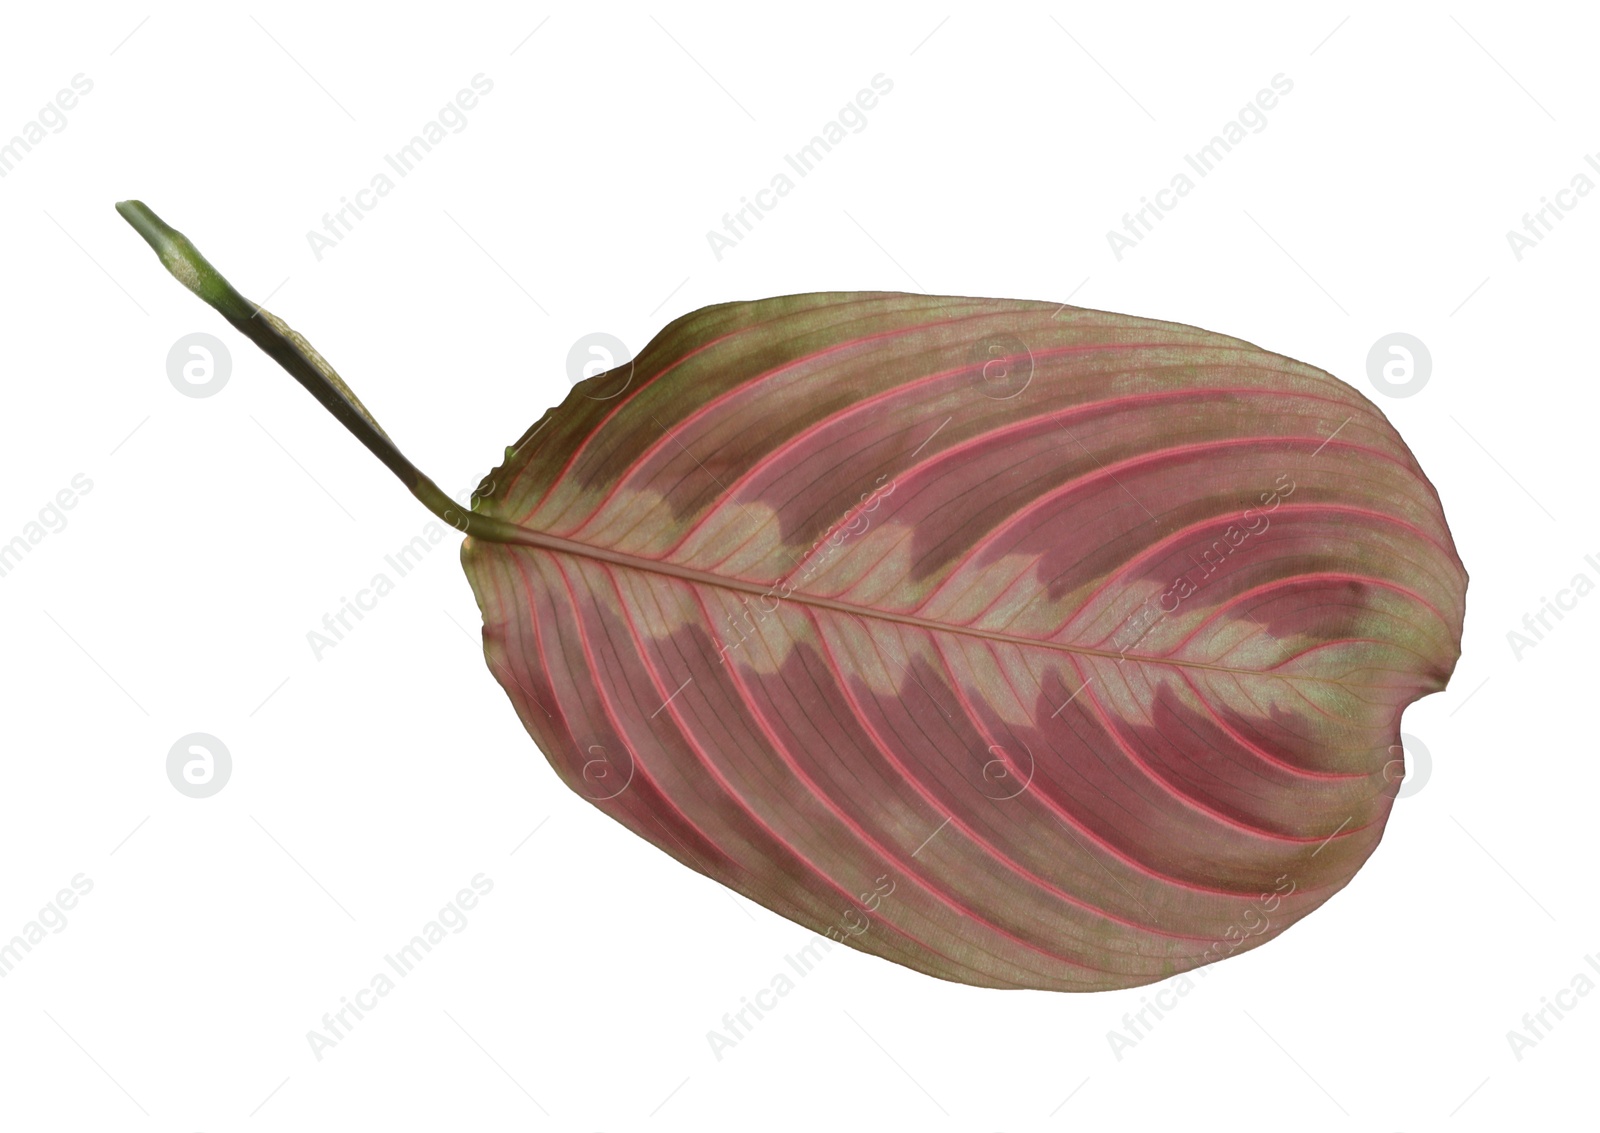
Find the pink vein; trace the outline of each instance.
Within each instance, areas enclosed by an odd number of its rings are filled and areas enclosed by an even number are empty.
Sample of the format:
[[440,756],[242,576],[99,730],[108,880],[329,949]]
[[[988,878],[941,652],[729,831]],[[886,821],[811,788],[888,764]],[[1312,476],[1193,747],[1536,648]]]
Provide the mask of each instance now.
[[[769,468],[787,453],[809,441],[822,431],[850,417],[923,386],[949,380],[973,369],[970,364],[926,375],[887,389],[849,405],[805,426],[782,444],[764,454],[728,486],[725,499],[732,500],[743,486]],[[981,434],[965,443],[938,450],[902,474],[909,475],[951,453],[977,442],[987,442],[1038,424],[1049,416],[1108,408],[1125,401],[1150,400],[1203,396],[1212,392],[1244,392],[1231,390],[1185,389],[1146,394],[1126,395],[1074,405],[1009,422]],[[1034,360],[1076,354],[1163,347],[1161,343],[1094,343],[1032,353]],[[673,554],[721,508],[720,504],[707,510],[665,554]],[[740,386],[707,404],[680,423],[680,428],[712,409],[718,402],[747,391],[747,386]],[[661,441],[633,464],[634,469],[642,468]],[[596,505],[595,514],[609,502],[609,497]],[[729,554],[737,554],[738,546]]]
[[[1390,580],[1351,572],[1322,571],[1306,573],[1270,580],[1234,594],[1218,606],[1180,640],[1170,647],[1170,652],[1177,652],[1213,621],[1248,598],[1281,588],[1319,582],[1348,582],[1366,584],[1394,591],[1414,600],[1432,613],[1448,627],[1449,622],[1435,606],[1420,594],[1401,584]],[[1421,629],[1412,623],[1404,622],[1413,629]],[[1347,642],[1355,639],[1338,639]]]
[[[1248,897],[1251,893],[1208,887],[1163,873],[1100,836],[1069,812],[1060,807],[1050,796],[1041,791],[1036,796],[1059,821],[1079,831],[1113,857],[1130,866],[1136,871],[1167,885],[1209,895],[1236,898]],[[934,646],[961,707],[974,729],[988,739],[995,738],[981,722],[964,692],[959,679],[942,646],[935,640]],[[1003,666],[997,664],[997,670],[1018,703],[1022,704],[1022,694],[1011,681]]]
[[[1074,612],[1049,635],[1053,637],[1064,631],[1086,611],[1116,579],[1128,577],[1134,567],[1201,529],[1210,527],[1221,521],[1223,515],[1214,515],[1198,521],[1138,550],[1115,570],[1107,573],[1095,588],[1082,601]],[[1272,514],[1334,511],[1387,520],[1427,540],[1443,551],[1444,547],[1425,532],[1406,521],[1382,512],[1357,507],[1313,502],[1296,505],[1283,505],[1264,514]],[[974,616],[974,621],[981,619],[992,607],[993,603]]]
[[[932,632],[943,632],[1072,654],[1140,662],[1154,665],[1173,666],[1234,673],[1240,676],[1266,676],[1259,671],[1234,669],[1224,666],[1107,651],[933,621],[912,615],[862,607],[824,597],[793,592],[785,597],[790,601],[859,617],[906,625]],[[514,539],[506,540],[507,545],[528,546],[733,591],[764,596],[773,588],[694,569],[602,548],[517,526]],[[1323,678],[1299,674],[1272,678],[1285,681],[1306,680],[1327,683]]]
[[[913,613],[923,610],[954,581],[965,566],[1005,534],[1014,532],[1024,519],[1083,486],[1103,478],[1112,478],[1118,472],[1220,449],[1278,444],[1313,443],[1328,447],[1326,438],[1254,436],[1216,438],[1206,441],[1173,446],[1138,455],[1110,465],[1098,465],[1095,470],[1070,479],[1042,494],[974,542],[951,567],[944,581],[915,606]],[[1379,450],[1337,440],[1334,446],[1368,453],[1404,467],[1403,461]],[[1034,529],[1030,529],[1017,537],[1024,537]]]
[[1359,772],[1327,772],[1308,769],[1289,762],[1268,752],[1243,736],[1225,720],[1186,673],[1180,671],[1179,676],[1194,694],[1196,699],[1217,726],[1221,730],[1243,749],[1265,762],[1292,774],[1312,779],[1331,780],[1368,779],[1369,775]]
[[[893,753],[891,746],[870,722],[840,663],[833,653],[819,619],[808,612],[816,628],[823,655],[836,675],[836,684],[850,702],[855,716],[874,741],[885,759],[898,771],[904,781],[936,807],[943,809],[939,802]],[[983,848],[1014,872],[1033,881],[1041,887],[1054,892],[1055,888],[1013,862],[978,834],[971,826],[952,813],[951,822],[975,844]],[[1172,886],[1213,895],[1223,895],[1236,898],[1242,894],[1225,890],[1212,889],[1161,875],[1146,865],[1113,850],[1118,858],[1127,861],[1143,872]],[[1096,910],[1111,919],[1117,919],[1102,910]],[[1076,904],[1080,899],[1068,897]],[[983,730],[975,724],[975,730]]]
[[[857,899],[765,821],[733,787],[702,748],[695,733],[687,727],[679,708],[673,707],[676,697],[667,700],[667,706],[681,737],[696,757],[697,763],[709,773],[729,800],[735,803],[748,818],[777,844],[805,865],[831,890],[853,905]],[[604,681],[588,644],[587,635],[580,616],[576,620],[578,634],[589,666],[609,717],[621,736],[627,731],[617,717],[604,690]],[[640,638],[629,611],[629,604],[608,568],[603,568],[617,597],[636,647],[640,646]],[[719,845],[718,841],[707,834],[681,808],[671,803],[670,797],[654,778],[649,777],[657,792],[703,838],[712,845]],[[960,962],[910,934],[898,925],[896,931],[921,949],[960,967]],[[657,693],[664,695],[665,686],[658,681],[655,668],[639,647],[636,656]],[[557,563],[574,609],[579,605],[564,570]],[[643,762],[635,755],[635,762],[643,772]],[[752,846],[754,852],[765,858],[759,848]]]
[[[1284,842],[1303,844],[1324,841],[1320,836],[1297,836],[1255,827],[1220,812],[1178,789],[1137,754],[1113,723],[1097,692],[1086,688],[1086,703],[1093,706],[1093,713],[1102,729],[1133,765],[1139,768],[1152,783],[1182,805],[1207,816],[1220,824],[1252,836]],[[1071,661],[1081,684],[1085,680],[1075,661]],[[1360,827],[1347,832],[1349,836],[1368,828]]]
[[[894,863],[921,888],[937,901],[963,917],[981,924],[1014,943],[1051,959],[1102,974],[1123,975],[1128,973],[1099,968],[1050,951],[1021,938],[981,916],[972,907],[952,898],[910,864],[910,860],[880,842],[846,812],[799,766],[785,745],[773,731],[738,671],[737,663],[729,666],[730,675],[762,733],[790,771],[807,786],[812,796],[822,803],[858,840],[868,846],[886,861]],[[1070,902],[1104,918],[1140,930],[1181,939],[1201,940],[1205,937],[1185,937],[1156,930],[1136,923],[1123,920],[1068,896]],[[711,615],[697,593],[694,599],[709,619]],[[1009,965],[1016,962],[984,951],[996,960]]]
[[[897,327],[835,343],[806,355],[787,360],[778,366],[747,379],[721,394],[675,425],[680,428],[721,401],[738,395],[780,374],[820,358],[871,342],[910,335],[920,331],[945,327],[972,320],[991,317],[1000,312],[985,311],[977,314]],[[751,331],[767,324],[757,323],[714,339],[667,366],[644,382],[625,401],[621,402],[584,437],[537,505],[525,513],[525,519],[536,514],[591,440],[602,432],[606,424],[647,387],[667,372],[716,345],[747,331]],[[583,522],[587,522],[615,493],[621,485],[625,472]],[[658,450],[668,438],[664,433],[646,451],[645,457]],[[642,457],[630,464],[630,470],[639,466]]]

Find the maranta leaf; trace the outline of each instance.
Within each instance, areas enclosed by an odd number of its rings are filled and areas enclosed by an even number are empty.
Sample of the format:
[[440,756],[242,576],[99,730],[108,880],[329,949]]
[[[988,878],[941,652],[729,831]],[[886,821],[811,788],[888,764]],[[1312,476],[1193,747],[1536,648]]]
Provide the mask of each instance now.
[[468,532],[462,560],[482,610],[488,664],[557,773],[604,812],[685,864],[817,932],[934,976],[985,986],[1090,991],[1143,984],[1260,944],[1344,887],[1378,843],[1399,783],[1399,723],[1406,704],[1445,686],[1459,653],[1466,580],[1435,492],[1401,439],[1373,404],[1323,371],[1195,327],[1044,303],[877,293],[812,294],[707,307],[671,323],[631,364],[584,381],[510,450],[465,515],[403,459],[320,359],[281,325],[265,327],[181,237],[132,204],[121,208],[162,254],[204,265],[190,285],[298,376],[432,508]]

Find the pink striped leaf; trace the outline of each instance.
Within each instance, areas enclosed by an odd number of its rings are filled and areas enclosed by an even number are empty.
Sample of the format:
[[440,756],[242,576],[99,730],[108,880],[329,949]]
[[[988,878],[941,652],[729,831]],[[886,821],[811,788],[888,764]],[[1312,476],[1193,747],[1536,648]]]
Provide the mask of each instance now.
[[630,364],[582,382],[523,438],[482,486],[474,510],[513,525],[513,538],[467,539],[462,560],[484,615],[485,655],[527,728],[569,788],[679,861],[820,934],[934,976],[984,986],[1090,991],[1143,984],[1260,945],[1342,889],[1377,845],[1402,776],[1398,730],[1405,705],[1445,686],[1459,653],[1466,580],[1434,490],[1397,434],[1373,404],[1327,374],[1241,341],[1186,326],[1044,303],[839,292],[712,306],[675,321]]
[[1431,483],[1377,407],[1328,374],[1238,340],[1181,325],[1044,303],[880,293],[802,295],[708,307],[673,322],[630,364],[586,380],[522,437],[464,512],[404,457],[323,358],[281,320],[241,297],[186,240],[138,201],[117,206],[176,276],[295,376],[431,509],[466,533],[462,561],[483,613],[485,656],[529,732],[571,789],[679,861],[817,933],[924,973],[980,986],[1086,991],[1141,985],[1259,946],[1343,888],[1377,846],[1404,771],[1398,728],[1406,705],[1446,686],[1458,656],[1467,581]]

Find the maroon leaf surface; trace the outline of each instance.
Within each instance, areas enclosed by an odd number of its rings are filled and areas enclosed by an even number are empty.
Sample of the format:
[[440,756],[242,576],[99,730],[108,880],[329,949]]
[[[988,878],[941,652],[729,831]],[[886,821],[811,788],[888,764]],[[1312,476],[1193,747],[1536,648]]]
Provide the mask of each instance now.
[[1042,303],[876,293],[803,295],[705,308],[672,323],[629,365],[580,383],[489,475],[475,513],[506,522],[464,544],[462,559],[484,615],[485,654],[525,725],[568,786],[679,861],[816,932],[934,976],[985,986],[1096,990],[1144,984],[1260,944],[1316,908],[1347,883],[1379,842],[1400,778],[1399,724],[1406,704],[1445,686],[1459,653],[1466,580],[1434,490],[1383,414],[1348,386],[1311,367],[1193,327]]

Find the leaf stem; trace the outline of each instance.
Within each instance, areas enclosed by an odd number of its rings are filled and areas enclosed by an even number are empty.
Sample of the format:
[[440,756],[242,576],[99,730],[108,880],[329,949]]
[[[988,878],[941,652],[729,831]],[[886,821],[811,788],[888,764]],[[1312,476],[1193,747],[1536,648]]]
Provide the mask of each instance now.
[[303,385],[336,419],[382,461],[431,512],[467,535],[495,542],[516,542],[523,533],[517,525],[461,507],[405,457],[341,378],[304,337],[274,315],[240,295],[183,234],[169,226],[141,201],[132,200],[116,203],[117,212],[151,245],[167,271],[212,307]]

